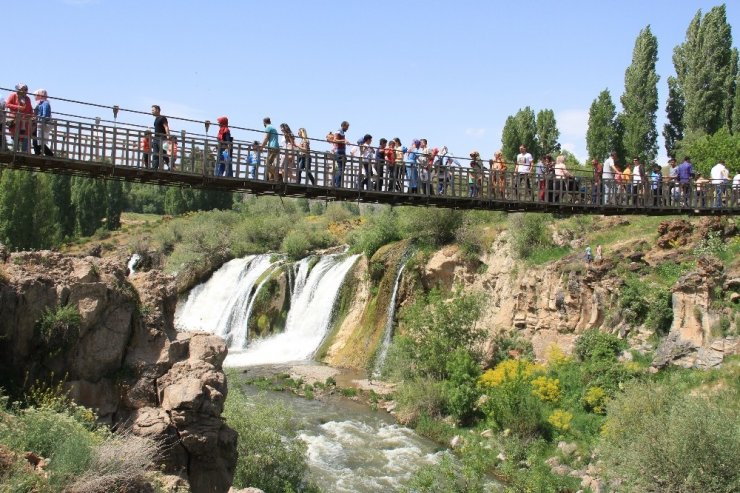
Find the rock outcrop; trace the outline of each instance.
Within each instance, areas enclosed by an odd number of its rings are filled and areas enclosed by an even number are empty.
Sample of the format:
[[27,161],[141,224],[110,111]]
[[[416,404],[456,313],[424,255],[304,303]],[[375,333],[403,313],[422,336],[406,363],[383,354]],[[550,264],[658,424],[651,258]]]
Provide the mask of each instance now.
[[227,350],[221,338],[204,334],[176,333],[173,324],[176,295],[173,279],[156,270],[136,274],[130,282],[125,276],[125,266],[116,261],[91,257],[79,258],[43,251],[12,254],[8,262],[0,267],[0,371],[12,384],[21,385],[63,377],[72,398],[80,404],[94,409],[103,423],[132,429],[134,433],[156,439],[164,444],[160,467],[165,473],[187,479],[193,492],[227,492],[230,487],[236,462],[236,435],[221,418],[227,387],[222,365]]

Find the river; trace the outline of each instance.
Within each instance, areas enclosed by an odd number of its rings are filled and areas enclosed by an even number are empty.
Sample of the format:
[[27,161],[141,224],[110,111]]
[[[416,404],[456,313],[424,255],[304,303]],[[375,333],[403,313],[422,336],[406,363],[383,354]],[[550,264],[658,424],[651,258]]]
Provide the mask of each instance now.
[[[299,423],[299,437],[308,445],[307,456],[311,479],[325,493],[369,493],[397,491],[420,466],[436,463],[445,451],[433,442],[417,435],[413,430],[399,425],[384,411],[373,411],[366,406],[341,397],[331,396],[321,401],[302,398],[288,392],[266,391],[267,399],[280,401],[291,411]],[[248,385],[243,388],[248,395],[263,395],[265,392]]]

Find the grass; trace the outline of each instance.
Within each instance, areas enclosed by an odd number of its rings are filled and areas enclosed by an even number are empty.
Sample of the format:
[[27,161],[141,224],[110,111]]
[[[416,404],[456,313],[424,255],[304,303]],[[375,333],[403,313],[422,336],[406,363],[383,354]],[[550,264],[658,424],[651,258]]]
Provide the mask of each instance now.
[[527,259],[527,263],[531,265],[542,265],[553,261],[560,260],[572,252],[571,248],[567,246],[553,246],[544,246],[535,248]]

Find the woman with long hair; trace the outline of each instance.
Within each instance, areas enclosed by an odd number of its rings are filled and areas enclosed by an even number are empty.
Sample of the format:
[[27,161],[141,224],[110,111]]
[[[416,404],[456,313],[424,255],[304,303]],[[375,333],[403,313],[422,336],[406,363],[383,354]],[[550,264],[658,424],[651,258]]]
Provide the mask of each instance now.
[[[287,123],[281,123],[280,128],[283,134],[284,142],[284,155],[282,165],[278,171],[281,181],[288,178],[293,179],[295,176],[295,152],[297,148],[295,137]],[[283,173],[286,172],[288,176],[284,178]]]
[[297,163],[297,183],[301,184],[302,172],[305,168],[307,176],[307,180],[311,182],[312,185],[315,185],[315,179],[310,170],[310,163],[311,159],[310,152],[310,142],[305,128],[299,128],[298,132],[298,136],[301,140],[298,144],[299,157]]

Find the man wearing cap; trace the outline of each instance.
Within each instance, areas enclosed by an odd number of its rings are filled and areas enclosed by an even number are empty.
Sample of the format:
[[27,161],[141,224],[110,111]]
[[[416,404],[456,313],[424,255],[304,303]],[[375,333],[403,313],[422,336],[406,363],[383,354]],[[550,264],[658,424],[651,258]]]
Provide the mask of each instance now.
[[711,168],[711,180],[715,194],[715,200],[714,205],[716,209],[722,207],[725,188],[726,184],[729,179],[729,172],[725,165],[724,159],[720,159],[718,163]]

